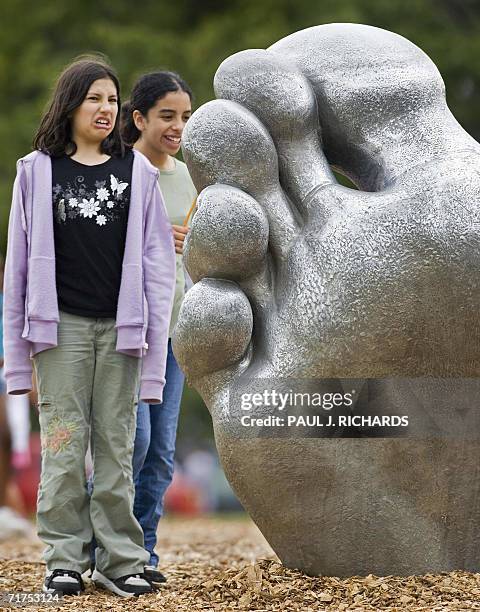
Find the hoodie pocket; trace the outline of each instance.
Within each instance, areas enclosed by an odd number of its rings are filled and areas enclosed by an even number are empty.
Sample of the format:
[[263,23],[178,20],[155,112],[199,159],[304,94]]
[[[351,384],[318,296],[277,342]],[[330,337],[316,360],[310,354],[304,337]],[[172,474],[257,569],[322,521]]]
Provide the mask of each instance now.
[[117,326],[128,325],[135,325],[144,326],[143,297],[143,282],[142,267],[137,264],[124,264],[122,268],[122,276],[119,297],[119,306],[121,306],[117,314]]
[[37,319],[51,321],[59,321],[55,273],[55,258],[35,256],[28,259],[28,285],[26,311],[29,319]]

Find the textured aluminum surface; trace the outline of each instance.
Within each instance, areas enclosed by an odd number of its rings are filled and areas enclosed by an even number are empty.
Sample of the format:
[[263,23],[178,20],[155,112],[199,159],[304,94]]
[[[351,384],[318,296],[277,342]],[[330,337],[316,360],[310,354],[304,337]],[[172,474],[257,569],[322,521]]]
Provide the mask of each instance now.
[[[349,24],[329,24],[297,32],[265,50],[247,50],[224,60],[215,77],[216,99],[196,110],[185,129],[183,151],[195,185],[201,193],[185,253],[187,267],[196,284],[185,298],[174,340],[175,352],[189,379],[201,393],[210,410],[222,464],[237,495],[284,563],[317,574],[405,574],[466,569],[480,572],[480,447],[478,441],[387,439],[245,439],[228,393],[242,378],[480,377],[480,147],[457,122],[446,105],[443,80],[433,62],[417,47],[397,34],[368,26]],[[426,414],[435,412],[435,390],[424,391],[420,380],[412,396]],[[337,185],[331,167],[347,175],[359,190]],[[396,395],[390,382],[385,388],[385,397]],[[452,412],[457,409],[455,394],[451,394]]]

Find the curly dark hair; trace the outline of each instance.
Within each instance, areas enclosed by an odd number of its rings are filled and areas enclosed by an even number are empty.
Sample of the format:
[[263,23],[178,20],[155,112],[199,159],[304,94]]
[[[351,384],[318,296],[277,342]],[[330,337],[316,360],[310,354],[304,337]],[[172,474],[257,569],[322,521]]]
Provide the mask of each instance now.
[[[102,56],[81,56],[65,67],[58,79],[51,99],[42,118],[41,122],[33,141],[34,149],[42,151],[53,157],[59,157],[65,154],[73,155],[77,148],[72,139],[71,122],[70,118],[74,110],[80,106],[84,100],[92,83],[99,79],[110,79],[115,85],[117,92],[119,111],[121,107],[119,80],[114,70]],[[119,112],[113,129],[101,145],[101,151],[109,155],[123,157],[125,149],[120,136],[119,126],[120,116]]]

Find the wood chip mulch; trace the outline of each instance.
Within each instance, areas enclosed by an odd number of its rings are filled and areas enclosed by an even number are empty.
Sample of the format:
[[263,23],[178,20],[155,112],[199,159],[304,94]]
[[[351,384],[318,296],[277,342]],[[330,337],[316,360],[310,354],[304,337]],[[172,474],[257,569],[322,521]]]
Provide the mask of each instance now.
[[[256,527],[249,519],[242,517],[227,519],[213,517],[189,519],[162,519],[159,532],[160,549],[162,556],[161,568],[169,578],[167,584],[153,594],[136,599],[122,599],[88,585],[85,594],[78,597],[66,598],[61,606],[25,606],[24,610],[75,611],[94,612],[108,610],[115,612],[126,610],[152,612],[235,612],[239,611],[264,612],[276,611],[295,612],[353,612],[388,611],[392,612],[417,611],[440,612],[480,610],[480,574],[461,572],[405,577],[380,577],[372,576],[341,579],[333,577],[309,577],[297,571],[287,569],[282,566]],[[37,539],[0,542],[0,591],[33,592],[41,590],[45,569],[40,557],[43,546]],[[0,605],[0,611],[13,609]]]

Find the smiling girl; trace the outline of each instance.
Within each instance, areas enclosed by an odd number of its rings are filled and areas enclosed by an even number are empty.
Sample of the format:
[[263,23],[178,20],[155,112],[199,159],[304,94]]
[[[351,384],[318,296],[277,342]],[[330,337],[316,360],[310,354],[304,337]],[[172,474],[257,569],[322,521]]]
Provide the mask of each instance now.
[[[34,141],[35,151],[18,162],[10,219],[5,278],[5,376],[9,394],[26,393],[31,387],[32,357],[38,384],[40,425],[42,438],[42,467],[37,514],[39,537],[48,545],[44,553],[47,569],[44,591],[74,594],[84,589],[81,574],[90,566],[89,547],[94,534],[98,544],[94,578],[95,583],[125,597],[152,591],[142,571],[149,558],[143,547],[143,533],[133,514],[132,456],[135,431],[136,400],[141,364],[140,397],[149,403],[162,401],[168,332],[175,280],[174,242],[158,185],[158,172],[139,151],[124,151],[118,128],[120,96],[118,79],[110,66],[97,58],[85,58],[71,64],[62,73]],[[95,476],[91,500],[87,494],[84,458],[91,438]]]
[[[188,230],[184,221],[192,207],[196,192],[185,164],[174,157],[180,149],[183,130],[192,112],[192,93],[189,87],[179,75],[171,72],[161,71],[143,75],[134,85],[130,99],[122,108],[122,135],[125,141],[146,156],[159,170],[159,181],[174,232],[177,262],[175,300],[170,325],[170,335],[174,328],[185,291],[185,278],[182,259],[183,243]],[[157,541],[156,534],[159,520],[163,512],[163,498],[173,476],[175,441],[184,376],[175,359],[169,338],[164,399],[161,407],[154,403],[140,402],[138,407],[137,428],[133,466],[136,490],[134,512],[144,531],[144,544],[149,556],[149,561],[145,568],[145,575],[155,584],[167,580],[157,568],[159,558],[154,549]]]

